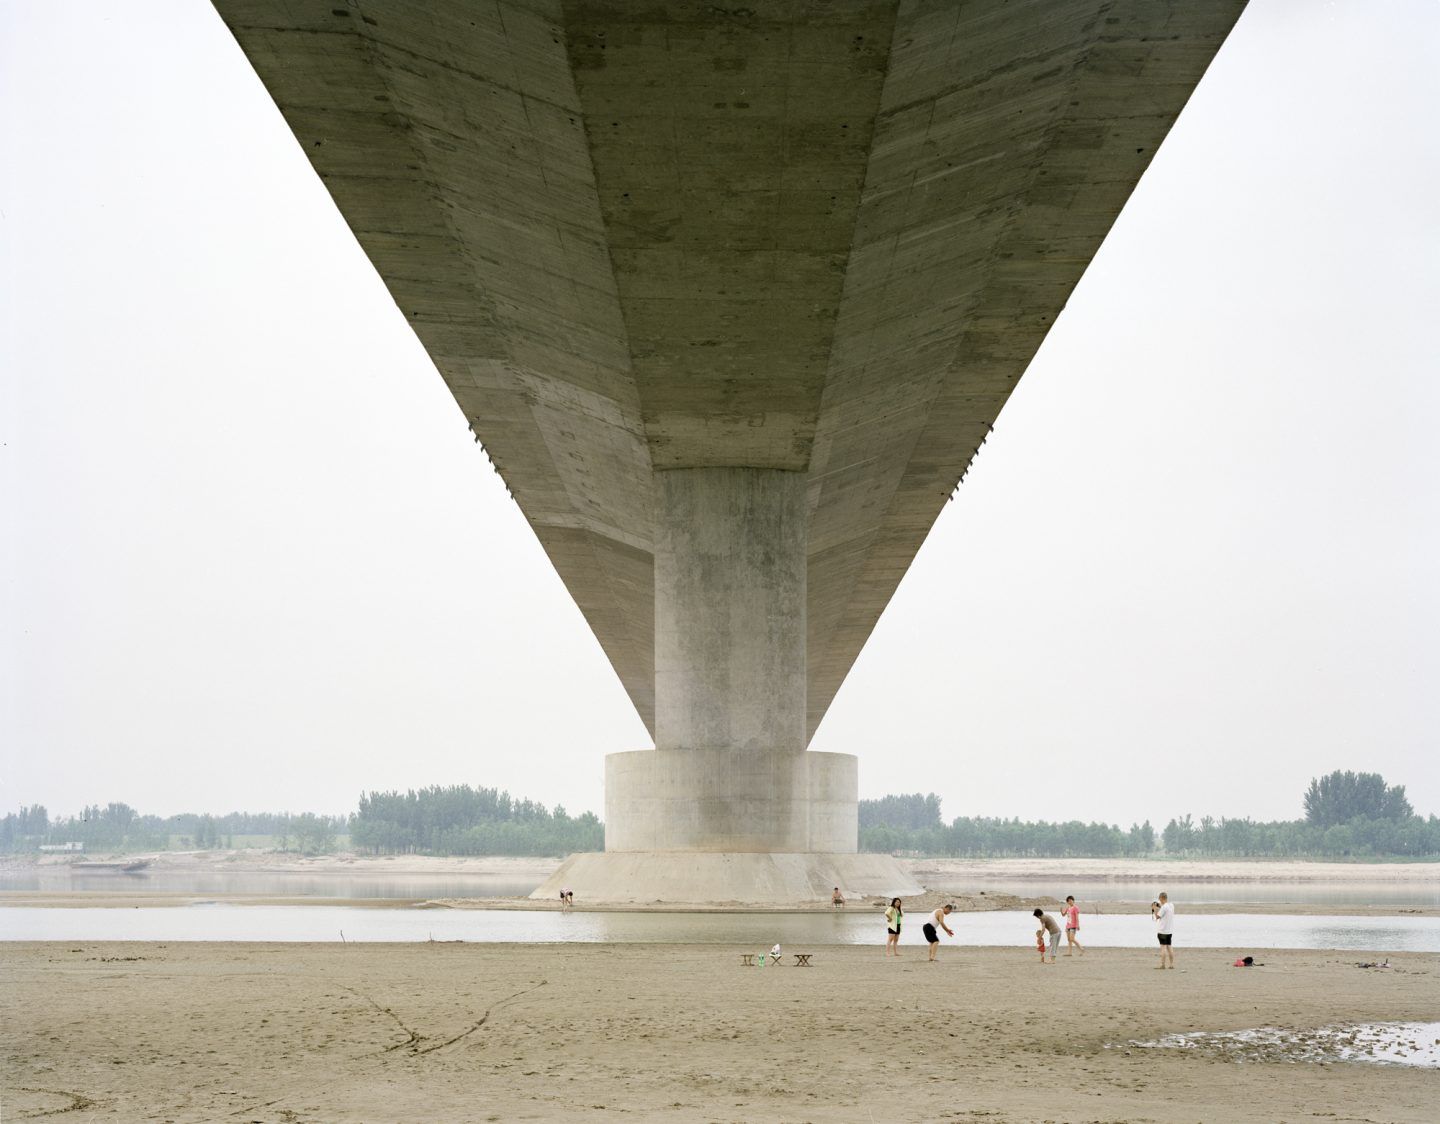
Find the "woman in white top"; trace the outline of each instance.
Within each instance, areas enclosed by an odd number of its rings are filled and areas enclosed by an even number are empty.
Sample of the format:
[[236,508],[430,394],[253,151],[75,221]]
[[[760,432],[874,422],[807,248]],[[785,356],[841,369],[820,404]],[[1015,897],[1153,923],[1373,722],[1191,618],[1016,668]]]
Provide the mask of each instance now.
[[885,955],[899,956],[898,943],[903,922],[903,911],[902,902],[899,897],[894,897],[885,913],[887,928],[887,938],[885,950]]

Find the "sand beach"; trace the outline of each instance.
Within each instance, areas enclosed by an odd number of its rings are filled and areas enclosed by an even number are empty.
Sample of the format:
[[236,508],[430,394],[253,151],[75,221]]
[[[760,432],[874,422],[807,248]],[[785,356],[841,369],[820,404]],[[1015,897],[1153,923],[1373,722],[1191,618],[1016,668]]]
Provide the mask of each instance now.
[[[1041,967],[1023,932],[1009,948],[945,946],[935,966],[911,943],[900,961],[882,958],[875,903],[853,899],[848,911],[876,914],[876,945],[821,944],[791,948],[781,966],[743,967],[741,946],[687,943],[244,943],[228,941],[0,941],[1,1119],[270,1122],[592,1120],[707,1122],[879,1122],[911,1117],[953,1121],[1427,1121],[1434,1118],[1436,1070],[1297,1056],[1272,1044],[1208,1049],[1140,1046],[1168,1035],[1270,1028],[1288,1040],[1322,1040],[1326,1028],[1376,1021],[1434,1021],[1440,1014],[1440,954],[1393,953],[1386,968],[1357,967],[1373,958],[1358,952],[1265,950],[1263,968],[1232,968],[1238,950],[1178,948],[1178,971],[1156,971],[1150,949],[1103,948]],[[1408,914],[1432,917],[1436,864],[1371,864],[913,860],[912,870],[931,890],[906,902],[915,928],[930,906],[952,899],[963,915],[1053,905],[1067,881],[1116,882],[1115,901],[1085,900],[1086,913],[1129,913],[1148,934],[1150,920],[1131,892],[1138,883],[1187,887],[1227,880],[1284,884],[1399,883],[1408,906],[1341,906],[1328,902],[1184,904],[1183,913]],[[3,906],[195,906],[197,895],[167,888],[195,871],[544,877],[550,860],[323,857],[202,853],[157,856],[151,877],[67,890],[65,881],[0,893]],[[225,904],[408,906],[409,900],[215,894]],[[432,910],[558,908],[558,903],[478,896],[429,900]],[[697,907],[659,906],[645,912],[755,912],[726,902]],[[792,913],[830,909],[819,902],[795,904]],[[796,967],[793,953],[811,953],[811,967]]]
[[1180,951],[1178,971],[1155,971],[1149,952],[1104,949],[1041,968],[1030,949],[944,949],[935,966],[915,947],[898,961],[881,958],[880,947],[811,947],[812,966],[743,967],[739,948],[638,945],[532,946],[515,945],[1,944],[5,1119],[270,1122],[591,1120],[704,1122],[1037,1121],[1433,1121],[1435,1071],[1355,1063],[1320,1064],[1130,1045],[1171,1033],[1276,1026],[1300,1032],[1351,1020],[1434,1020],[1440,1005],[1440,956],[1396,954],[1387,970],[1359,968],[1354,953],[1274,952],[1262,969],[1235,969],[1227,950]]

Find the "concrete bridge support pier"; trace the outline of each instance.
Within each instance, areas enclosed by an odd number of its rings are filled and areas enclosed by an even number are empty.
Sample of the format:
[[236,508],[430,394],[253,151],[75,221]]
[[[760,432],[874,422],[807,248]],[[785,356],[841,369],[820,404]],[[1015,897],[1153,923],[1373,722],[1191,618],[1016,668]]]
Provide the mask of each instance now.
[[707,467],[658,471],[654,536],[656,749],[609,755],[606,765],[606,853],[573,856],[534,896],[553,896],[564,884],[589,901],[712,901],[766,904],[826,900],[835,884],[852,894],[905,894],[919,890],[891,858],[857,854],[858,762],[850,755],[806,752],[806,473],[770,469]]

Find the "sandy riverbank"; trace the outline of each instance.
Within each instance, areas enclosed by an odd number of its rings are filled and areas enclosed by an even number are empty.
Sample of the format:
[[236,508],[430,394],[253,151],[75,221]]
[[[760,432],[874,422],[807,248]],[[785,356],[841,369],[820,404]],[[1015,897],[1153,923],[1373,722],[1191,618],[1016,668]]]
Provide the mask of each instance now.
[[1311,882],[1356,882],[1375,883],[1408,882],[1440,884],[1440,863],[1360,862],[1345,863],[1298,860],[1200,860],[1156,858],[1142,859],[955,859],[929,858],[905,860],[909,873],[927,887],[945,887],[990,882],[1028,882],[1073,879],[1081,880],[1148,881],[1171,883],[1258,882],[1302,883]]
[[[1440,908],[1355,905],[1333,905],[1318,903],[1250,903],[1240,902],[1184,903],[1185,914],[1283,914],[1295,916],[1440,916]],[[1065,904],[1057,896],[1024,896],[992,892],[957,893],[950,891],[929,890],[904,898],[907,911],[917,916],[949,903],[960,913],[1042,909],[1057,911]],[[832,907],[823,901],[784,907],[760,907],[735,903],[682,904],[652,903],[644,906],[577,903],[575,911],[679,913],[831,913]],[[420,904],[433,908],[476,909],[559,910],[558,903],[520,899],[451,898],[430,900]],[[1124,914],[1150,916],[1147,902],[1115,900],[1093,901],[1086,899],[1079,901],[1083,914]],[[882,897],[850,900],[845,908],[850,912],[867,911],[882,914],[888,900]],[[10,902],[0,893],[0,904],[53,904]]]
[[0,944],[6,987],[0,991],[6,1118],[74,1109],[75,1118],[100,1120],[415,1121],[551,1120],[868,1122],[910,1117],[957,1121],[1294,1121],[1334,1117],[1381,1121],[1433,1120],[1434,1071],[1347,1063],[1325,1066],[1254,1058],[1246,1065],[1197,1051],[1139,1049],[1126,1044],[1173,1032],[1277,1025],[1303,1030],[1350,1020],[1434,1020],[1440,1003],[1440,956],[1395,955],[1389,971],[1357,969],[1355,953],[1275,952],[1264,969],[1233,969],[1226,951],[1180,952],[1178,972],[1155,972],[1151,954],[1108,949],[1041,968],[1026,950],[943,950],[940,964],[927,965],[914,949],[900,962],[882,959],[877,948],[814,948],[814,967],[742,968],[736,948],[663,946],[353,945]]
[[60,854],[0,856],[0,871],[30,871],[58,874],[78,862],[147,861],[147,874],[239,873],[254,874],[271,873],[344,874],[375,876],[396,875],[498,875],[535,878],[537,884],[559,867],[560,859],[537,857],[491,856],[360,855],[349,852],[321,855],[305,855],[257,849],[201,851],[165,851],[124,854]]
[[[925,885],[941,890],[993,882],[1025,882],[1066,880],[1163,881],[1171,884],[1225,882],[1411,882],[1440,884],[1440,863],[1280,861],[1264,860],[1100,859],[987,859],[901,858],[901,866]],[[121,855],[0,855],[0,871],[40,871],[58,873],[78,861],[145,860],[153,873],[238,872],[379,875],[477,875],[534,876],[540,882],[560,865],[560,858],[491,856],[362,855],[348,852],[309,856],[256,849],[177,852],[165,851]]]
[[[372,909],[403,909],[410,908],[513,911],[561,911],[559,902],[518,897],[398,898],[255,895],[232,893],[197,894],[180,891],[65,891],[0,891],[0,906],[23,907],[111,909],[185,907],[206,904],[297,907],[338,906]],[[1440,917],[1440,908],[1304,903],[1252,903],[1240,902],[1190,903],[1177,896],[1185,914],[1385,917],[1399,915]],[[949,902],[961,913],[1043,909],[1057,911],[1064,903],[1052,896],[1022,896],[990,892],[959,894],[948,891],[929,891],[906,898],[907,909],[916,916]],[[579,901],[574,912],[628,912],[694,914],[721,913],[831,913],[831,906],[824,901],[765,907],[732,902],[623,904],[590,903]],[[1081,899],[1080,905],[1084,915],[1117,914],[1148,916],[1148,905],[1138,901]],[[886,899],[851,899],[846,910],[883,913]]]
[[[313,905],[343,905],[370,910],[531,910],[560,912],[559,902],[512,898],[330,898],[249,894],[192,894],[146,891],[110,894],[100,891],[0,891],[0,905],[58,910],[133,910],[215,904],[232,905],[285,905],[301,909]],[[1314,902],[1187,902],[1179,898],[1186,914],[1281,914],[1303,917],[1440,917],[1440,907],[1397,908],[1392,905],[1325,905]],[[719,902],[698,905],[661,902],[643,905],[578,902],[574,912],[644,912],[656,914],[829,914],[829,905],[813,902],[785,907]],[[1007,893],[974,897],[933,891],[905,899],[907,910],[918,916],[949,901],[962,915],[1000,910],[1061,910],[1057,897],[1020,898]],[[1139,901],[1086,901],[1079,902],[1084,915],[1125,913],[1149,918],[1149,906]],[[884,912],[884,898],[850,902],[849,911]]]

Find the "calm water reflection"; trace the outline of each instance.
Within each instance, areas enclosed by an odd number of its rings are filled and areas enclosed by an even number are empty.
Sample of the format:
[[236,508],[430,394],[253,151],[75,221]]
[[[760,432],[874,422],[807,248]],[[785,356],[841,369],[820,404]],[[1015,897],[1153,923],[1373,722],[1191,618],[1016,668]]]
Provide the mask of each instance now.
[[1190,883],[1160,879],[1154,881],[1075,879],[1061,881],[988,879],[974,882],[975,889],[1015,894],[1027,897],[1050,895],[1061,898],[1070,893],[1083,901],[1125,901],[1148,902],[1163,888],[1173,897],[1193,903],[1270,903],[1345,906],[1440,907],[1440,866],[1436,867],[1435,878],[1422,881],[1392,882],[1330,882],[1314,881],[1292,882],[1230,882]]
[[[145,872],[134,874],[68,872],[64,867],[25,871],[0,871],[0,890],[92,892],[168,892],[205,895],[234,894],[267,897],[303,897],[414,900],[441,898],[526,896],[540,884],[539,877],[510,874],[401,874],[273,872]],[[1240,882],[1194,883],[1072,879],[1063,881],[986,879],[965,884],[974,888],[1029,897],[1074,895],[1081,901],[1150,901],[1160,889],[1168,889],[1175,898],[1194,903],[1292,903],[1340,906],[1440,907],[1440,869],[1437,865],[1435,879],[1406,882]]]
[[229,894],[268,897],[300,897],[411,900],[457,897],[523,897],[534,891],[542,879],[525,875],[474,874],[456,875],[275,872],[139,872],[135,874],[68,872],[62,867],[42,871],[0,872],[0,890],[91,892],[110,894],[160,892],[207,895]]
[[[813,944],[882,944],[884,926],[879,914],[668,914],[396,909],[377,910],[360,907],[233,906],[217,904],[164,908],[52,908],[0,907],[0,940],[333,941],[383,941],[461,940],[475,942],[598,942],[750,945],[759,948]],[[1324,917],[1240,915],[1185,916],[1177,918],[1177,947],[1344,949],[1368,952],[1415,951],[1440,952],[1440,919],[1424,917]],[[1031,948],[1035,921],[1023,911],[951,915],[957,944]],[[1081,935],[1089,947],[1155,947],[1149,915],[1107,915],[1085,917]],[[901,943],[918,947],[922,944],[918,916],[907,927]]]

